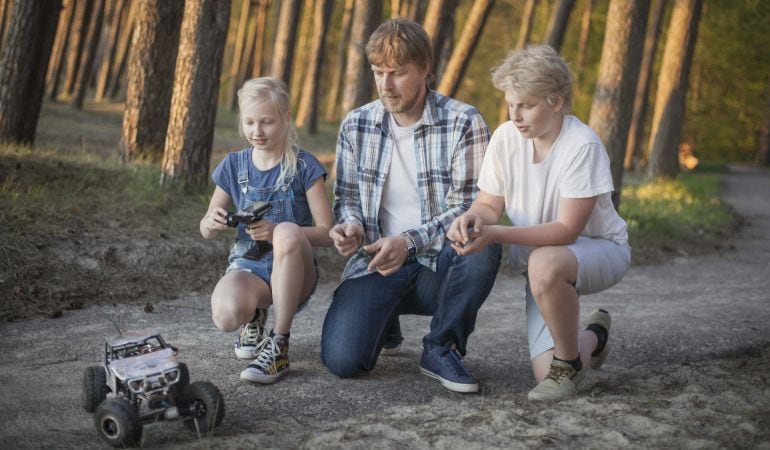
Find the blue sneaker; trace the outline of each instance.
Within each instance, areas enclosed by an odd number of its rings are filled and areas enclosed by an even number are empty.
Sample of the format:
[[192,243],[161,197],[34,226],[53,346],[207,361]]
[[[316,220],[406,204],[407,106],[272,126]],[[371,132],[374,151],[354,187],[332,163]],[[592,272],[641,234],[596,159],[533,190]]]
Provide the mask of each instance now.
[[455,392],[468,393],[473,393],[478,391],[478,385],[463,364],[462,358],[452,343],[449,343],[444,346],[424,350],[423,353],[420,367],[422,373],[439,381],[444,387]]

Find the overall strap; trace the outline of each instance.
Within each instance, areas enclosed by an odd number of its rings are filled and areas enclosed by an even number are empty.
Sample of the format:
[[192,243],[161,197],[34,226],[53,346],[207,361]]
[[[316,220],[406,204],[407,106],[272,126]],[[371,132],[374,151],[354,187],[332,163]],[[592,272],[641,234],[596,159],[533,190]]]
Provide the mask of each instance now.
[[249,180],[248,173],[249,175],[249,149],[244,149],[238,153],[238,184],[240,185],[241,193],[244,195],[241,195],[241,205],[239,205],[241,209],[245,207],[245,194],[247,193]]

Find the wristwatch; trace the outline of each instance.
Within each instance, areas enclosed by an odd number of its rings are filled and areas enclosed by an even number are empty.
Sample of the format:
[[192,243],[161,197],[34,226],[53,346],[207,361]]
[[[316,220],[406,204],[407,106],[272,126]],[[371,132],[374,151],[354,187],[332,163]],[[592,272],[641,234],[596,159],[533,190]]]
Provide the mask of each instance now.
[[408,234],[402,234],[407,244],[407,247],[408,257],[412,257],[416,256],[417,250],[416,246],[412,237]]

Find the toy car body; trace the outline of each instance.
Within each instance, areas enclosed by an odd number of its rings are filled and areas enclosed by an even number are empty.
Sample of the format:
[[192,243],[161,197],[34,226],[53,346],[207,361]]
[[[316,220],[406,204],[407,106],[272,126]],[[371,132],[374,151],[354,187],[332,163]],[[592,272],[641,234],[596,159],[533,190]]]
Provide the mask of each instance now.
[[165,342],[159,333],[135,333],[114,337],[106,340],[103,366],[91,366],[86,369],[83,385],[83,405],[87,412],[95,412],[95,423],[97,431],[106,442],[118,448],[140,444],[143,424],[166,420],[181,419],[192,431],[205,432],[219,425],[224,417],[224,401],[218,389],[211,383],[203,381],[190,384],[187,366],[177,361],[178,350]]

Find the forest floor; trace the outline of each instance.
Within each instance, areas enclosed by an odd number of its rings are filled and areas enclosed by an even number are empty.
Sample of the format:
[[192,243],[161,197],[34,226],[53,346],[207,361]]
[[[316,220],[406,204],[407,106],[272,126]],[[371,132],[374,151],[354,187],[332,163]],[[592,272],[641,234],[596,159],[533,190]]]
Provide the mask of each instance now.
[[[223,393],[227,409],[224,424],[210,436],[197,437],[176,424],[155,424],[145,427],[142,445],[148,448],[514,448],[770,448],[770,197],[770,173],[739,168],[723,176],[723,198],[745,221],[732,237],[664,250],[633,249],[636,263],[621,283],[607,291],[581,299],[583,314],[602,306],[613,314],[610,360],[602,370],[593,372],[579,397],[550,406],[527,401],[526,394],[533,384],[527,360],[522,278],[501,270],[492,293],[480,312],[466,363],[483,388],[479,395],[453,394],[419,373],[420,341],[428,325],[428,318],[404,317],[405,341],[401,355],[382,358],[372,375],[352,380],[339,380],[324,369],[318,357],[320,328],[343,261],[331,252],[321,253],[322,280],[308,308],[297,316],[292,330],[291,373],[275,386],[254,386],[237,379],[245,363],[234,358],[231,347],[236,333],[221,334],[211,323],[207,301],[226,254],[226,244],[203,242],[197,234],[197,220],[205,209],[205,198],[192,203],[192,225],[177,224],[175,215],[137,209],[116,220],[83,211],[77,223],[37,224],[32,256],[5,251],[1,263],[15,262],[26,283],[18,285],[10,271],[3,272],[0,287],[6,295],[0,331],[0,382],[5,386],[0,414],[0,448],[99,448],[91,416],[82,410],[80,403],[82,370],[99,363],[103,338],[128,330],[151,328],[160,330],[169,341],[181,349],[180,359],[189,365],[192,379],[213,381]],[[116,151],[120,114],[109,110],[90,118],[91,132],[83,134],[78,114],[48,105],[41,122],[39,144],[74,143],[70,151]],[[32,158],[8,162],[5,158],[0,171],[39,170],[39,178],[73,176],[69,166]],[[239,147],[237,135],[216,138],[218,151]],[[61,287],[80,286],[76,297]]]

